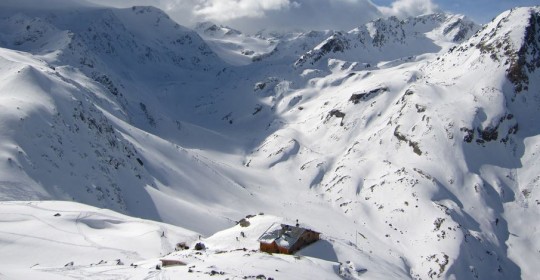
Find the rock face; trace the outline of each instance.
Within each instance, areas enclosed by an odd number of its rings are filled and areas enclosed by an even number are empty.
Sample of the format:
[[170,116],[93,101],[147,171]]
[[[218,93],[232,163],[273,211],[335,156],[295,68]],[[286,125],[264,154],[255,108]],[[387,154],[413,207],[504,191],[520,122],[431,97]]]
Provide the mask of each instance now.
[[441,14],[434,14],[403,20],[393,17],[374,21],[345,33],[337,32],[313,49],[304,54],[295,62],[295,66],[299,67],[307,63],[312,65],[325,57],[348,59],[361,58],[363,62],[371,63],[383,60],[390,60],[408,57],[430,52],[438,52],[442,48],[430,38],[439,37],[439,40],[456,43],[463,42],[478,30],[478,26],[464,17]]
[[[538,171],[540,132],[535,122],[540,114],[540,8],[521,8],[506,12],[480,29],[462,16],[436,14],[402,20],[393,18],[374,21],[348,32],[329,31],[260,36],[258,43],[244,43],[251,38],[229,28],[207,23],[199,25],[198,31],[212,48],[196,33],[173,22],[160,10],[147,7],[116,9],[77,6],[66,9],[37,10],[13,6],[0,10],[0,178],[1,200],[71,200],[175,224],[207,235],[228,227],[247,213],[269,213],[324,229],[329,239],[321,248],[336,247],[333,260],[361,260],[366,278],[404,278],[511,279],[536,277],[530,260],[538,260],[539,241],[536,220],[540,213],[540,200]],[[223,54],[245,58],[245,65],[229,65],[212,51],[233,37],[235,41]],[[358,264],[349,264],[342,267],[355,270]],[[235,235],[230,235],[237,242],[248,242]],[[257,228],[255,223],[241,230]]]
[[[290,96],[301,96],[300,111],[291,109],[288,116],[263,146],[284,146],[284,135],[310,135],[314,142],[297,137],[298,152],[281,164],[282,172],[297,169],[296,178],[322,193],[327,200],[353,217],[360,217],[372,227],[389,228],[386,239],[410,246],[421,246],[413,235],[422,234],[421,242],[436,250],[421,257],[409,255],[406,259],[424,260],[423,264],[410,264],[411,277],[447,277],[454,274],[458,278],[500,278],[533,274],[526,266],[527,260],[516,255],[532,255],[523,242],[531,242],[528,238],[520,239],[509,234],[514,231],[527,231],[518,220],[526,220],[538,214],[538,197],[532,198],[530,189],[537,189],[536,176],[531,173],[536,164],[525,167],[522,163],[531,163],[537,154],[536,140],[525,140],[529,137],[536,139],[539,132],[531,122],[539,112],[538,92],[540,77],[536,66],[538,57],[538,8],[523,8],[504,13],[476,33],[462,38],[460,42],[419,63],[412,63],[415,59],[398,59],[397,63],[373,62],[385,67],[360,67],[358,61],[369,61],[374,57],[357,51],[357,56],[345,55],[354,51],[353,40],[347,40],[347,34],[337,32],[300,58],[295,65],[308,81],[307,88],[291,92]],[[397,21],[390,20],[393,24],[383,36],[373,30],[369,47],[384,49],[393,44],[410,46],[402,32],[391,32],[399,29]],[[407,221],[417,220],[417,214],[432,224],[431,237],[419,229],[414,230]],[[264,160],[260,146],[250,159],[251,166]],[[447,24],[439,35],[449,34]],[[377,216],[382,222],[369,219],[370,214]],[[453,34],[446,42],[453,42],[456,38]],[[430,32],[416,36],[434,36]],[[515,248],[499,244],[516,244]],[[473,268],[465,264],[474,262]],[[422,21],[412,21],[421,26]]]

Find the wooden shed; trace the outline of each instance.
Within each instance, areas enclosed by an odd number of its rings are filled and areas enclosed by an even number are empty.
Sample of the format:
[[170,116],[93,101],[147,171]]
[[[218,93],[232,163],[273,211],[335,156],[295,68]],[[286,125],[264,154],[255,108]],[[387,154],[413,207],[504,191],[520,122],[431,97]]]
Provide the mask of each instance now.
[[171,259],[161,259],[161,265],[162,267],[179,266],[184,266],[187,264],[184,262],[179,260]]
[[297,226],[293,226],[284,224],[274,224],[264,232],[258,240],[260,243],[260,251],[271,253],[293,254],[299,250],[319,240],[320,238],[320,233],[315,231]]

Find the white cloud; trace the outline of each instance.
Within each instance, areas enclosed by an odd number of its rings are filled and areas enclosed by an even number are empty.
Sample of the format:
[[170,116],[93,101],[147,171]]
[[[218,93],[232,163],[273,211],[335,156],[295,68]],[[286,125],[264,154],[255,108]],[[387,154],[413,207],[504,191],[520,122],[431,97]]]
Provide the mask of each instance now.
[[431,1],[433,0],[397,0],[392,3],[390,7],[379,7],[382,13],[388,16],[407,17],[412,16],[416,16],[435,12],[438,10],[438,6]]
[[283,5],[278,9],[266,9],[263,16],[253,17],[237,17],[228,19],[223,23],[245,31],[254,32],[263,29],[275,30],[288,29],[327,29],[348,30],[356,27],[366,22],[382,16],[377,7],[367,0],[289,0],[288,6]]
[[349,30],[367,22],[383,16],[390,16],[394,15],[399,17],[414,16],[435,11],[438,7],[430,0],[397,0],[388,7],[380,7],[375,5],[369,0],[86,0],[108,6],[127,7],[135,5],[151,5],[161,8],[175,20],[182,25],[191,26],[200,21],[213,21],[220,24],[228,25],[243,31],[254,32],[263,29],[275,30],[288,29],[322,29]]
[[262,1],[250,0],[208,0],[199,4],[194,7],[194,14],[197,18],[199,16],[208,20],[223,21],[227,21],[242,18],[260,18],[265,16],[267,11],[278,11],[284,9],[288,9],[293,4],[288,0],[266,0]]

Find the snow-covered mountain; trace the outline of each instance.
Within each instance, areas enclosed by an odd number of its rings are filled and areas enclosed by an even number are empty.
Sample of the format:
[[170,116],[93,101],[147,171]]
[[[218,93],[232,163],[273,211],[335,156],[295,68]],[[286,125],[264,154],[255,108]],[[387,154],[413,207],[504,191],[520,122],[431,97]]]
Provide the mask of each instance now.
[[286,63],[285,59],[295,61],[295,66],[300,67],[307,63],[312,65],[327,55],[331,58],[336,58],[344,60],[359,61],[368,64],[399,59],[413,59],[413,56],[429,53],[435,53],[453,46],[472,36],[479,28],[475,23],[461,15],[440,14],[432,14],[401,20],[395,17],[373,21],[347,32],[328,30],[322,31],[274,32],[262,31],[253,36],[246,35],[237,30],[209,22],[198,23],[195,28],[198,32],[222,58],[233,64],[245,64],[265,60],[270,60]]
[[[213,201],[217,199],[196,190],[202,185],[216,186],[216,191],[224,193],[219,199],[239,199],[243,196],[251,196],[243,188],[209,166],[195,154],[164,138],[179,138],[185,126],[195,138],[215,135],[204,128],[191,128],[180,116],[186,112],[178,112],[183,98],[192,104],[204,97],[193,90],[208,90],[213,86],[205,81],[210,77],[214,78],[218,69],[225,66],[196,33],[174,23],[162,12],[154,8],[140,7],[120,10],[80,7],[75,9],[40,12],[22,10],[18,13],[11,13],[2,20],[2,29],[11,31],[2,35],[2,95],[4,110],[2,134],[6,157],[2,197],[12,200],[45,199],[69,199],[132,214],[136,216],[172,222],[182,220],[187,223],[193,223],[208,215],[208,209],[200,209],[192,205],[193,201],[203,203],[196,196],[205,196]],[[192,213],[193,219],[172,215],[167,211]],[[161,138],[151,134],[152,130],[164,131]],[[229,222],[225,219],[214,223],[223,226]],[[166,190],[153,192],[163,183]],[[152,195],[164,198],[159,204]],[[175,202],[180,196],[184,202]],[[177,205],[169,209],[168,204]],[[187,185],[193,185],[191,192]]]
[[235,29],[210,22],[202,22],[195,25],[195,30],[209,45],[209,47],[225,61],[233,65],[243,65],[250,64],[256,58],[271,52],[275,46],[275,40],[263,38],[256,36],[249,36]]
[[307,63],[312,65],[326,56],[349,61],[360,61],[369,66],[378,62],[405,59],[412,60],[415,56],[427,53],[435,53],[453,43],[459,43],[471,36],[478,28],[474,23],[461,16],[441,14],[434,14],[403,20],[393,17],[377,20],[347,32],[335,32],[325,40],[315,47],[304,54],[295,62],[295,66],[300,67]]
[[[42,264],[52,255],[45,253],[34,260],[18,253],[10,261],[14,268],[0,270],[7,278],[44,277],[110,277],[114,274],[136,277],[148,273],[156,277],[203,277],[224,279],[232,277],[313,278],[387,279],[391,278],[534,279],[540,250],[536,220],[540,211],[537,158],[539,132],[534,120],[540,115],[540,31],[540,8],[521,8],[506,12],[481,28],[461,16],[437,14],[402,20],[395,18],[377,20],[347,32],[319,31],[249,36],[230,28],[210,23],[199,24],[196,32],[175,23],[162,11],[149,7],[114,9],[81,3],[38,8],[25,2],[7,1],[0,11],[0,156],[0,199],[6,201],[53,200],[46,203],[2,202],[0,208],[3,213],[0,243],[13,254],[30,246],[42,246],[46,252],[61,250],[57,263]],[[65,269],[71,249],[47,245],[29,232],[45,225],[52,241],[63,242],[61,232],[81,233],[83,239],[69,242],[92,250],[107,247],[134,232],[172,232],[168,240],[139,239],[153,244],[123,258],[138,264],[136,268],[107,266],[127,252],[120,241],[114,254],[93,253]],[[294,257],[261,254],[255,239],[273,222],[296,222],[321,232],[324,240]],[[209,248],[203,253],[191,249],[166,256],[188,262],[188,266],[155,270],[159,257],[174,250],[170,245],[182,241],[190,243],[204,242]],[[112,213],[89,220],[98,210],[55,200],[74,201],[185,228],[180,228],[143,220],[133,226],[127,217]],[[249,214],[250,227],[235,226],[235,222]],[[104,257],[106,266],[92,266]],[[49,216],[50,209],[60,213],[61,217]],[[26,243],[17,238],[24,237],[37,241]],[[91,236],[79,230],[91,227]],[[32,261],[41,265],[22,268]],[[107,239],[96,240],[101,231]]]

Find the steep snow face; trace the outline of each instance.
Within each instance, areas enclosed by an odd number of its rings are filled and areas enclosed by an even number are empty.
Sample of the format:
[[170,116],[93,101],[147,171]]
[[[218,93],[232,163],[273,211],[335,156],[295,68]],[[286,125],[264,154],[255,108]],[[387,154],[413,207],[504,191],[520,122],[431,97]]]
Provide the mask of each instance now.
[[[494,230],[498,237],[494,244],[505,244],[511,260],[518,264],[523,278],[534,278],[534,270],[530,265],[531,249],[538,251],[539,242],[530,236],[531,232],[538,232],[538,228],[527,226],[535,223],[531,218],[539,214],[538,178],[536,162],[538,149],[537,141],[540,130],[534,123],[540,107],[539,91],[540,87],[540,53],[539,49],[540,43],[540,9],[538,7],[516,9],[502,14],[491,23],[487,25],[468,42],[451,50],[429,68],[434,81],[453,80],[458,86],[471,94],[474,102],[467,110],[463,105],[464,112],[475,112],[463,124],[461,130],[465,131],[463,151],[468,171],[479,174],[483,180],[483,185],[495,199],[488,204],[492,212],[502,216],[508,224],[508,232]],[[480,74],[473,76],[462,75],[458,77],[457,65],[463,65]],[[498,217],[494,217],[496,226],[500,225]],[[470,215],[477,218],[478,209]]]
[[405,59],[409,61],[415,56],[427,53],[436,53],[447,48],[452,43],[460,42],[468,38],[478,29],[476,25],[462,16],[457,16],[441,14],[434,14],[403,20],[393,17],[377,20],[347,32],[337,32],[308,52],[304,54],[295,62],[295,66],[300,67],[307,63],[313,65],[325,57],[374,64],[378,62]]
[[[538,150],[535,139],[538,133],[533,121],[539,113],[538,95],[538,8],[522,8],[503,14],[470,39],[438,56],[418,62],[406,62],[380,69],[366,70],[355,68],[356,64],[331,57],[335,52],[337,57],[351,45],[335,35],[319,45],[318,50],[334,42],[319,65],[327,64],[330,74],[317,77],[308,76],[305,88],[288,90],[286,97],[274,106],[282,111],[283,120],[275,124],[276,131],[248,157],[249,167],[269,168],[278,174],[286,172],[298,184],[317,190],[326,200],[350,215],[369,236],[377,236],[403,249],[394,248],[405,261],[411,277],[504,278],[534,278],[528,258],[538,260],[538,240],[532,241],[529,236],[539,229],[522,227],[530,217],[537,217],[540,203],[531,190],[536,188],[536,164],[530,165]],[[523,239],[509,233],[523,232]],[[527,250],[523,244],[536,244]]]
[[[114,96],[100,84],[70,67],[57,67],[55,71],[42,62],[2,48],[0,63],[2,83],[0,87],[3,111],[1,136],[3,140],[2,200],[62,199],[78,201],[142,217],[187,225],[203,232],[212,232],[212,227],[221,228],[229,223],[226,219],[215,216],[214,226],[205,229],[204,223],[197,222],[213,207],[199,208],[192,202],[203,203],[204,199],[210,204],[244,199],[250,196],[248,191],[218,172],[205,160],[173,143],[165,141],[136,128],[110,114],[106,109],[115,109]],[[207,187],[216,187],[216,191],[199,191]],[[175,212],[186,213],[179,217]]]
[[55,51],[58,57],[50,57],[48,61],[56,61],[67,64],[84,66],[90,68],[99,67],[101,63],[108,68],[118,64],[130,66],[136,69],[146,66],[147,72],[141,73],[145,76],[155,71],[162,75],[174,67],[185,69],[207,69],[218,66],[220,62],[200,37],[193,31],[174,23],[164,12],[152,7],[133,7],[129,9],[116,9],[84,7],[73,9],[60,9],[44,12],[38,10],[12,9],[8,7],[2,12],[5,16],[2,22],[3,27],[9,32],[2,35],[3,46],[42,55]]
[[[185,99],[191,104],[203,101],[205,96],[197,93],[212,89],[214,83],[204,84],[210,78],[215,79],[215,73],[223,64],[196,33],[175,24],[162,12],[154,8],[136,7],[130,9],[120,10],[98,8],[62,9],[41,13],[37,10],[20,10],[2,19],[2,47],[0,54],[2,110],[2,132],[4,162],[2,172],[2,200],[66,199],[73,200],[138,216],[182,225],[207,233],[223,228],[231,222],[224,216],[214,215],[203,223],[198,222],[215,207],[224,210],[221,206],[252,196],[247,190],[211,166],[216,164],[177,145],[202,137],[214,137],[217,144],[227,138],[190,124],[190,118],[181,118],[182,114],[192,115],[194,111],[183,111],[179,105]],[[139,128],[162,133],[162,139]],[[206,200],[209,205],[204,208],[196,206]],[[188,86],[184,85],[191,80],[199,81]],[[175,138],[173,143],[163,138]],[[250,199],[248,203],[261,204]],[[215,188],[220,195],[208,188]]]

